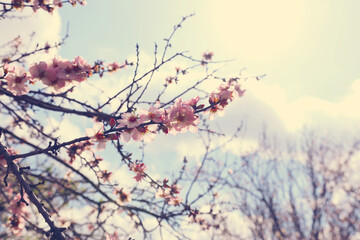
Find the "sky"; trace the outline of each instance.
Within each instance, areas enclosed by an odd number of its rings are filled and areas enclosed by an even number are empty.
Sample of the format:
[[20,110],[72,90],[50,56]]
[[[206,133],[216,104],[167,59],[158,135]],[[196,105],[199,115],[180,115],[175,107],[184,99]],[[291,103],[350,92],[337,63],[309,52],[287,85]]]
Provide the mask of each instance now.
[[[160,46],[164,45],[164,40],[183,16],[195,13],[194,17],[189,18],[176,33],[172,44],[174,51],[188,50],[191,55],[199,57],[206,51],[214,52],[214,60],[233,59],[221,70],[225,75],[232,76],[236,75],[245,67],[249,76],[267,74],[259,81],[249,79],[243,86],[247,91],[244,97],[233,102],[227,109],[224,117],[216,119],[214,126],[229,134],[233,133],[240,123],[244,122],[243,140],[227,146],[234,154],[240,154],[239,149],[253,148],[264,128],[270,133],[286,140],[290,136],[300,136],[304,129],[313,129],[341,140],[352,138],[359,132],[360,113],[357,106],[360,101],[360,70],[358,66],[360,55],[360,16],[357,12],[360,7],[360,1],[315,0],[294,1],[278,0],[269,1],[254,0],[250,1],[238,0],[217,1],[203,0],[194,1],[188,0],[138,0],[134,1],[116,0],[89,0],[87,5],[72,7],[68,5],[50,15],[41,11],[35,14],[30,11],[21,13],[31,16],[27,21],[0,21],[0,28],[7,28],[7,34],[0,35],[0,43],[4,43],[15,37],[20,33],[24,39],[32,32],[36,32],[34,39],[37,43],[53,42],[65,36],[68,28],[69,37],[61,48],[47,55],[36,56],[32,61],[39,61],[57,54],[65,58],[72,59],[77,56],[82,56],[91,63],[97,59],[122,62],[126,59],[133,59],[135,52],[135,45],[139,44],[143,62],[150,65],[155,42]],[[160,136],[147,149],[153,156],[154,162],[165,157],[170,153],[163,154],[157,149],[165,144],[169,149],[175,148],[178,153],[179,165],[184,154],[192,155],[198,159],[201,155],[201,151],[194,151],[187,143],[191,137],[188,134],[171,138]],[[67,132],[63,132],[63,140],[68,140],[84,133],[83,122],[76,122],[66,118],[62,124]],[[107,75],[100,87],[110,92],[116,90],[115,86],[121,83],[122,76],[120,72],[118,75]],[[79,85],[79,97],[94,103],[100,98],[98,90],[91,92]],[[49,123],[57,124],[56,118],[48,119]],[[202,146],[198,139],[193,139],[193,143]],[[102,101],[106,98],[105,94],[100,94]]]
[[86,7],[64,8],[60,10],[64,30],[68,21],[70,25],[70,37],[68,45],[62,49],[62,53],[68,55],[79,52],[92,58],[101,56],[122,58],[132,53],[136,43],[146,50],[151,50],[154,42],[160,42],[172,30],[172,26],[178,22],[181,17],[194,12],[196,16],[187,22],[176,39],[182,49],[186,49],[195,54],[207,50],[214,51],[219,58],[236,58],[235,69],[246,67],[252,72],[269,75],[265,82],[272,84],[279,84],[287,90],[292,101],[306,95],[313,96],[332,101],[340,100],[348,91],[352,83],[359,75],[360,71],[358,67],[360,48],[357,43],[360,37],[360,29],[357,24],[360,18],[356,11],[360,6],[359,1],[349,1],[345,3],[337,1],[287,1],[283,0],[267,1],[244,1],[240,0],[218,1],[145,1],[117,1],[105,0],[103,1],[90,1]]
[[178,49],[187,50],[196,57],[206,51],[213,51],[216,59],[236,59],[224,69],[229,73],[237,73],[244,67],[252,75],[267,75],[260,82],[252,81],[247,82],[247,95],[241,100],[247,104],[236,103],[240,109],[236,116],[253,118],[260,124],[272,125],[280,131],[289,132],[300,131],[305,126],[312,127],[325,124],[329,128],[339,128],[356,127],[359,116],[356,110],[356,102],[359,91],[360,68],[358,66],[360,55],[360,16],[357,11],[360,7],[360,1],[287,1],[283,0],[265,1],[256,0],[252,1],[233,0],[223,1],[169,1],[159,0],[117,1],[105,0],[103,1],[89,1],[87,6],[74,8],[66,7],[60,10],[63,36],[68,22],[70,26],[70,36],[65,46],[60,50],[60,54],[69,58],[80,55],[90,60],[101,59],[121,61],[134,53],[135,44],[139,43],[141,50],[151,55],[155,41],[161,45],[164,37],[168,36],[175,24],[184,16],[195,12],[195,17],[188,20],[177,34],[173,44]]

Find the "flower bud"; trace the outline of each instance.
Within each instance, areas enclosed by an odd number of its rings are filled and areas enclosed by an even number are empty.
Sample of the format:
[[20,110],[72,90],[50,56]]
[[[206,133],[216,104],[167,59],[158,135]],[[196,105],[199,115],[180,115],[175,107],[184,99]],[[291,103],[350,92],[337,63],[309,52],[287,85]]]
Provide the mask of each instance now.
[[112,117],[109,121],[109,125],[113,128],[116,124],[116,120],[113,118]]

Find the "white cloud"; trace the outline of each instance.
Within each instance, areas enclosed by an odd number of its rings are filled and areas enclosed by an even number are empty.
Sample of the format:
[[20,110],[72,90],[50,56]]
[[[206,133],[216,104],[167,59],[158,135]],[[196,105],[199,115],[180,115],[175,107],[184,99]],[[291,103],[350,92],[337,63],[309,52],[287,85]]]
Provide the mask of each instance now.
[[[59,41],[61,38],[60,34],[61,24],[61,19],[59,14],[56,10],[52,14],[42,11],[38,11],[37,13],[33,13],[30,9],[25,9],[21,12],[17,12],[13,15],[24,18],[15,18],[5,19],[0,21],[0,29],[3,29],[3,34],[0,35],[0,46],[14,39],[19,36],[21,37],[24,47],[20,50],[27,51],[32,51],[37,43],[39,44],[39,47],[43,47],[47,41],[51,44]],[[48,54],[44,53],[38,54],[28,57],[29,62],[41,60],[46,60],[53,57],[53,55],[57,53],[57,50],[53,50]],[[0,50],[1,55],[9,52],[9,48],[5,48]],[[30,37],[34,32],[35,34],[32,40],[32,42]]]
[[[247,91],[242,99],[237,99],[230,103],[225,110],[226,113],[224,117],[217,117],[212,123],[212,129],[224,132],[229,136],[233,134],[237,127],[243,123],[239,138],[227,144],[223,149],[237,155],[255,150],[259,141],[260,134],[265,131],[268,137],[275,137],[280,145],[287,149],[286,142],[300,140],[304,130],[316,131],[319,136],[332,134],[330,136],[342,141],[348,140],[352,141],[359,131],[360,112],[356,110],[356,105],[360,100],[360,80],[355,80],[352,84],[347,94],[341,99],[335,102],[328,101],[320,98],[315,97],[305,96],[293,101],[290,100],[286,90],[279,85],[273,84],[269,84],[266,82],[248,81],[243,84]],[[192,150],[192,145],[188,147],[188,152]],[[220,145],[224,141],[217,141]],[[183,147],[181,151],[186,152]]]
[[[300,131],[305,127],[314,128],[325,131],[335,131],[339,133],[342,131],[351,132],[356,129],[357,123],[360,119],[360,112],[356,110],[355,104],[360,101],[360,80],[355,80],[352,85],[348,94],[341,99],[340,101],[332,102],[315,97],[305,96],[295,101],[289,101],[286,90],[278,85],[270,85],[263,82],[251,82],[247,83],[246,87],[248,90],[243,99],[250,98],[250,101],[260,101],[260,105],[273,112],[274,117],[279,119],[287,132],[292,133]],[[256,116],[269,126],[272,125],[265,114],[254,109],[247,108],[247,114],[250,116],[254,114],[259,114]]]
[[244,138],[240,139],[235,139],[232,141],[226,144],[223,149],[224,151],[228,151],[231,152],[231,153],[239,156],[245,154],[249,154],[253,152],[258,149],[259,146],[258,141],[253,140],[251,139]]
[[303,32],[305,5],[302,1],[290,2],[284,0],[266,1],[252,1],[230,0],[225,3],[218,1],[213,1],[212,6],[212,25],[214,26],[215,36],[218,43],[222,48],[230,53],[235,53],[242,56],[246,56],[247,61],[258,62],[270,61],[275,57],[280,56],[295,47],[294,45]]
[[54,118],[50,116],[47,120],[44,131],[47,133],[49,133],[55,129],[58,128],[58,133],[61,138],[60,140],[65,142],[85,135],[84,133],[85,129],[80,130],[78,126],[71,122],[70,118],[68,117],[64,117],[60,122]]
[[234,211],[235,212],[230,212],[226,214],[227,218],[227,222],[228,226],[229,229],[232,234],[236,234],[240,236],[245,239],[250,239],[252,235],[251,232],[252,223],[245,217],[242,217],[238,212]]

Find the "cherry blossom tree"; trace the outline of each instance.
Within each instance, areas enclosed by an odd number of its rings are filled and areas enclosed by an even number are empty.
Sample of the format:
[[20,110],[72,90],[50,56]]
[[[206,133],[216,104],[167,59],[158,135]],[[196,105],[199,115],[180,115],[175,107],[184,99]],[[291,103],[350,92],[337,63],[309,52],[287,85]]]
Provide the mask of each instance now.
[[[38,45],[32,50],[22,50],[19,37],[2,46],[10,48],[11,52],[2,57],[0,65],[0,109],[1,113],[0,170],[2,178],[0,192],[0,235],[2,239],[131,239],[141,233],[144,239],[157,235],[162,238],[187,239],[192,232],[184,231],[190,226],[220,234],[227,230],[223,216],[212,208],[217,200],[221,174],[203,184],[201,176],[206,174],[205,165],[221,147],[210,144],[223,134],[211,130],[208,122],[218,114],[223,114],[227,105],[245,94],[239,83],[244,79],[239,73],[229,78],[217,75],[218,68],[224,61],[214,61],[214,52],[205,52],[203,56],[193,57],[186,52],[169,53],[174,35],[191,15],[183,18],[175,27],[161,48],[155,45],[153,63],[149,69],[141,64],[139,45],[135,49],[136,57],[132,60],[124,59],[121,63],[100,61],[90,62],[75,53],[74,58],[70,60],[55,56],[50,60],[28,62],[29,57],[62,46],[67,37],[56,43],[47,43],[43,46]],[[146,145],[159,135],[169,136],[187,133],[197,134],[202,141],[205,151],[201,164],[190,168],[186,157],[176,175],[155,177],[148,173],[150,162],[146,162],[144,152],[139,158],[132,151],[136,145],[141,153]],[[35,12],[44,11],[50,14],[58,8],[86,4],[85,0],[14,0],[1,2],[0,18],[5,19],[25,9]],[[128,74],[128,78],[115,93],[94,104],[80,98],[76,91],[80,87],[94,88],[114,72]],[[64,142],[62,129],[48,127],[50,117],[61,119],[65,116],[71,117],[71,121],[80,122],[82,134]],[[126,171],[122,174],[132,176],[121,182],[115,180],[116,168],[125,167]],[[116,152],[116,165],[100,155],[107,151]],[[187,63],[185,67],[175,67],[172,71],[168,71],[169,64],[179,60]],[[186,88],[176,88],[185,77],[192,80]],[[217,85],[210,92],[203,89],[204,84]],[[212,223],[205,221],[202,216],[212,216]],[[161,72],[169,75],[159,82]],[[150,228],[146,222],[154,223]],[[204,204],[211,208],[202,209]]]
[[[215,168],[202,176],[205,183],[215,176],[220,176],[216,179],[222,186],[222,195],[218,201],[220,208],[225,212],[232,212],[228,218],[237,219],[241,224],[222,235],[223,238],[234,239],[358,239],[360,230],[359,193],[360,186],[358,181],[359,161],[359,153],[360,147],[358,138],[347,141],[341,141],[335,137],[325,136],[315,131],[305,131],[304,135],[299,142],[289,141],[284,144],[264,133],[256,146],[240,153],[240,157],[235,157],[221,164],[228,166],[228,175]],[[215,221],[208,217],[203,220],[210,225]]]

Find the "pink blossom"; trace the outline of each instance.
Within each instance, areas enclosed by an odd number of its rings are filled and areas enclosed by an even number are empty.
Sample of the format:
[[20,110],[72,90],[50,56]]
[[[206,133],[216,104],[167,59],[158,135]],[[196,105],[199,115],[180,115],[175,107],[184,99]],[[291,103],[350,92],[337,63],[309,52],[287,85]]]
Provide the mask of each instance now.
[[122,131],[120,137],[120,139],[124,142],[128,142],[130,141],[132,137],[132,133],[133,129],[126,129]]
[[210,117],[209,115],[210,120],[213,120],[215,113],[217,113],[221,116],[225,115],[224,114],[224,109],[228,104],[231,100],[232,102],[235,97],[240,97],[244,95],[245,90],[242,90],[239,84],[237,84],[236,80],[230,79],[229,82],[220,85],[218,89],[218,92],[212,92],[209,98],[209,103],[213,106],[209,109]]
[[245,91],[246,90],[242,90],[240,86],[235,80],[231,79],[230,79],[228,83],[220,85],[219,89],[219,93],[218,93],[221,99],[221,101],[226,101],[230,100],[231,101],[236,97],[242,97]]
[[120,66],[120,64],[116,62],[114,62],[108,65],[108,71],[111,72],[115,71],[123,66]]
[[80,82],[86,80],[86,79],[91,73],[91,67],[87,62],[87,61],[80,56],[77,56],[73,62],[72,61],[73,65],[71,70],[72,75],[69,77],[72,78],[72,79]]
[[228,100],[232,100],[233,98],[234,86],[228,83],[229,84],[221,84],[219,88],[218,88],[219,90],[218,95],[220,99],[221,103],[219,104],[224,104],[225,106],[228,102]]
[[87,0],[78,0],[79,3],[84,6],[87,5]]
[[24,4],[23,0],[12,0],[11,5],[12,3],[12,5],[15,9],[19,9],[21,12],[22,8],[23,10]]
[[214,105],[216,106],[212,106],[209,111],[209,119],[212,120],[215,118],[215,114],[216,114],[221,117],[225,115],[225,113],[224,108],[219,105]]
[[36,78],[41,80],[45,77],[45,73],[47,69],[47,63],[43,61],[39,62],[41,63],[35,64],[31,67],[29,69],[30,75],[31,73],[32,78]]
[[210,115],[209,118],[211,120],[213,120],[216,112],[219,116],[223,116],[224,114],[224,106],[220,105],[221,99],[221,98],[218,93],[216,93],[212,92],[209,98],[209,103],[212,105],[210,109],[209,110]]
[[51,63],[41,62],[32,66],[29,70],[33,78],[36,78],[41,80],[43,84],[53,87],[54,91],[58,91],[67,85],[66,84],[71,82],[76,81],[80,82],[86,80],[88,76],[92,75],[92,69],[90,65],[82,57],[78,56],[72,62],[66,59],[62,59],[61,57],[55,57]]
[[172,186],[167,185],[168,180],[166,179],[165,178],[163,188],[159,188],[158,193],[157,191],[156,197],[168,198],[175,195],[180,193],[181,187],[175,184],[170,185]]
[[72,5],[76,5],[77,2],[82,5],[86,5],[87,4],[86,0],[69,0],[69,1]]
[[14,72],[15,71],[15,67],[13,66],[11,66],[6,62],[4,66],[3,65],[4,73],[7,74],[9,72]]
[[163,109],[159,109],[158,107],[154,106],[150,106],[149,110],[141,112],[142,113],[141,117],[143,122],[147,121],[151,121],[157,123],[162,123],[165,118],[165,110]]
[[156,132],[157,126],[153,125],[146,125],[144,126],[140,126],[130,129],[126,129],[122,131],[120,136],[121,140],[125,142],[129,142],[132,138],[134,141],[138,141],[143,140],[146,142],[150,142],[154,139]]
[[54,90],[57,91],[61,91],[59,90],[66,86],[66,79],[62,78],[60,78],[59,69],[53,66],[49,66],[51,67],[48,67],[44,75],[44,77],[45,78],[41,79],[43,84],[53,87]]
[[173,189],[169,187],[159,188],[155,195],[156,198],[164,198],[165,202],[170,205],[179,205],[182,201],[182,199],[178,196],[174,195],[177,194],[180,192],[180,188],[178,186],[174,185],[173,184],[174,188],[175,189]]
[[106,237],[105,240],[118,240],[119,239],[118,236],[117,232],[115,232],[111,235],[107,233],[106,232],[105,237]]
[[173,83],[173,80],[176,84],[178,80],[177,77],[168,76],[169,77],[166,77],[165,81],[167,81],[165,82],[169,84]]
[[100,162],[103,161],[103,158],[102,158],[98,156],[97,155],[93,161],[89,161],[89,165],[92,167],[97,167]]
[[49,0],[34,0],[32,4],[33,4],[33,8],[32,6],[34,12],[35,12],[39,9],[41,8],[46,11],[51,13],[54,10],[51,6],[50,8],[50,4]]
[[138,127],[131,129],[131,135],[132,139],[136,141],[140,141],[142,139],[142,135],[140,131],[138,131]]
[[138,126],[143,123],[143,121],[140,117],[139,115],[134,112],[129,112],[131,113],[124,113],[121,115],[121,119],[118,120],[119,126],[118,124],[118,128],[122,127],[133,128]]
[[[24,202],[20,202],[21,198],[21,196],[19,192],[10,202],[10,205],[8,209],[12,214],[17,215],[22,215],[26,213],[27,212],[26,205]],[[24,194],[24,200],[28,202],[29,201],[26,194],[25,196]]]
[[155,138],[155,135],[157,130],[157,126],[153,125],[146,125],[144,126],[139,126],[136,128],[137,132],[141,135],[141,139],[145,140],[144,141],[149,143],[150,142]]
[[58,7],[62,7],[63,5],[61,2],[61,0],[54,0],[53,3],[53,5]]
[[142,174],[137,174],[134,178],[137,182],[141,182],[144,177],[144,175]]
[[247,90],[242,90],[240,85],[239,84],[235,84],[234,89],[235,97],[242,97],[246,91]]
[[138,129],[140,127],[135,127],[137,128],[133,128],[131,131],[131,136],[134,141],[140,141],[142,138],[143,137],[142,134]]
[[181,187],[175,184],[172,184],[170,188],[172,194],[179,194],[181,189]]
[[9,218],[9,222],[10,221],[7,225],[7,227],[9,227],[11,231],[16,237],[21,235],[21,234],[25,227],[25,222],[23,218],[19,216],[14,214],[13,216]]
[[200,98],[198,95],[197,97],[195,97],[192,99],[184,102],[184,104],[188,105],[194,108],[195,110],[197,105],[197,104]]
[[72,74],[73,63],[66,59],[64,59],[58,56],[52,60],[52,62],[51,66],[57,74],[57,76],[58,78],[66,81],[70,81],[72,78],[71,74]]
[[131,202],[132,198],[131,197],[131,193],[124,190],[123,188],[119,189],[115,188],[114,190],[114,194],[117,195],[119,195],[119,198],[117,199],[117,203],[122,206],[123,205],[126,203],[127,203]]
[[180,205],[181,201],[182,203],[182,198],[181,198],[178,196],[171,196],[167,202],[169,205],[173,205],[176,206]]
[[197,132],[197,125],[199,122],[198,115],[197,117],[194,113],[194,108],[189,105],[188,103],[184,102],[180,99],[177,99],[174,105],[167,110],[168,113],[167,126],[170,130],[170,132],[172,128],[178,132],[185,132],[188,130],[192,132]]
[[24,68],[20,66],[21,67],[16,68],[15,71],[9,72],[8,73],[5,78],[7,80],[7,84],[8,90],[17,96],[26,94],[26,93],[30,91],[30,89],[26,84],[31,78],[27,76],[27,74]]
[[210,61],[212,58],[214,54],[213,52],[204,52],[206,53],[202,53],[204,54],[202,55],[204,60]]
[[105,182],[110,182],[110,177],[111,179],[112,172],[108,172],[107,170],[103,170],[103,171],[98,172],[98,177],[100,178]]
[[96,142],[98,143],[97,147],[97,151],[101,151],[105,149],[106,147],[107,138],[105,136],[103,132],[104,132],[104,126],[102,122],[96,122],[93,126],[93,128],[87,128],[86,130],[86,134],[90,139],[91,142]]
[[94,225],[91,223],[90,223],[86,226],[88,226],[88,230],[91,231],[95,230],[94,229]]
[[140,182],[145,176],[144,172],[147,168],[144,163],[138,164],[140,163],[134,163],[129,166],[131,171],[132,170],[135,174],[136,172],[136,176],[133,178],[138,182]]
[[32,8],[35,13],[40,7],[39,2],[39,0],[34,0],[32,4],[33,4],[33,7]]
[[155,198],[169,198],[171,196],[170,193],[170,189],[168,188],[161,188],[161,186],[155,194]]

